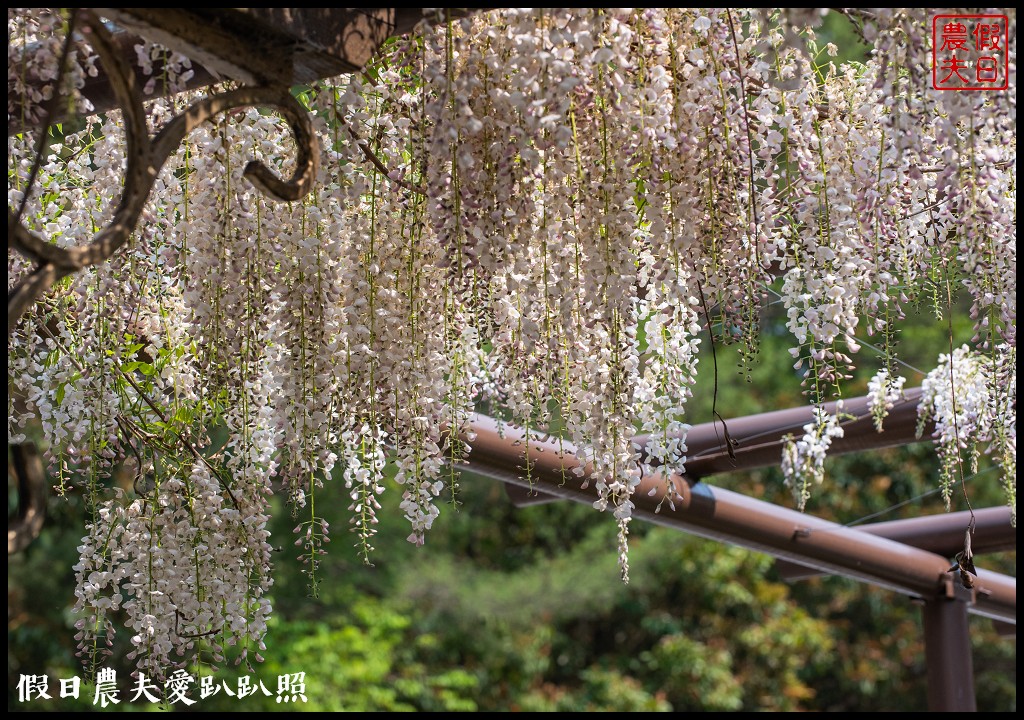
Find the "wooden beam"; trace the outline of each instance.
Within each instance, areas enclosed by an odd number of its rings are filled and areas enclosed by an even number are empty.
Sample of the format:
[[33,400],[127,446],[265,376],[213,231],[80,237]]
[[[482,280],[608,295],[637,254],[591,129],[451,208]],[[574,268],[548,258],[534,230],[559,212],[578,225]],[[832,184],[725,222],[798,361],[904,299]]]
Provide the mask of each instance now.
[[367,9],[301,8],[191,8],[104,8],[98,12],[121,27],[185,55],[217,74],[249,84],[296,85],[361,69],[381,44],[394,33],[397,25],[395,8]]
[[[300,85],[362,69],[387,39],[409,33],[424,17],[422,8],[194,8],[108,8],[95,11],[122,29],[114,34],[116,47],[136,73],[140,88],[149,80],[139,70],[134,47],[145,39],[156,42],[190,58],[194,75],[185,85],[186,89],[201,88],[223,79],[233,79],[249,85]],[[94,113],[103,113],[118,106],[106,74],[101,65],[98,77],[87,78],[81,94],[92,104]],[[8,122],[8,136],[39,125],[34,117],[22,122],[19,99],[13,96]],[[68,120],[67,110],[59,107],[50,122]],[[466,16],[477,9],[447,10],[452,18]],[[165,96],[168,90],[158,84],[152,97]],[[161,73],[160,61],[154,61],[154,75]],[[33,85],[42,86],[47,83],[29,78]],[[441,21],[441,16],[427,18],[431,22]]]

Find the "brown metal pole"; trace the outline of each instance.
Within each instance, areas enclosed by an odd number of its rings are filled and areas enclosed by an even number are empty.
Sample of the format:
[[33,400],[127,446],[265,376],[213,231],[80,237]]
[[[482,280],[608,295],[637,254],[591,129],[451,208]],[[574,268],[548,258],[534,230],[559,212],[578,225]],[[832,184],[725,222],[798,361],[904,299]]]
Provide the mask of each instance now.
[[[813,409],[810,405],[730,419],[726,421],[729,436],[737,442],[731,453],[726,449],[723,423],[719,421],[694,425],[689,429],[686,439],[687,448],[686,475],[693,480],[716,474],[780,465],[785,435],[801,436],[804,426],[813,420]],[[904,392],[903,398],[894,405],[884,423],[884,432],[880,433],[874,427],[866,396],[844,400],[842,412],[857,419],[843,421],[844,437],[834,439],[829,449],[830,456],[903,445],[930,439],[931,426],[926,427],[922,438],[917,437],[917,408],[921,395],[921,388],[913,388]],[[522,493],[509,488],[508,493],[511,500],[519,507],[550,502],[557,499],[541,492]],[[825,410],[832,415],[836,412],[837,402],[824,404]],[[635,442],[640,448],[646,444],[646,436],[635,437]]]
[[[925,517],[904,519],[857,526],[860,531],[899,542],[950,558],[964,549],[966,529],[971,521],[971,511],[963,511]],[[980,509],[974,512],[975,531],[972,537],[972,550],[975,555],[1016,549],[1016,530],[1011,524],[1011,512],[1007,506]],[[819,571],[786,561],[780,561],[775,565],[785,580],[798,580],[820,575]]]
[[977,712],[974,684],[972,653],[968,624],[968,597],[959,596],[950,598],[945,597],[926,599],[923,608],[923,617],[929,710],[951,712]]
[[[738,471],[780,465],[785,435],[803,436],[803,426],[813,421],[813,409],[810,405],[730,419],[726,423],[730,437],[737,442],[730,453],[726,448],[722,421],[692,426],[686,436],[687,452],[686,475],[696,480],[717,473]],[[835,455],[905,445],[919,440],[916,434],[917,410],[921,395],[921,388],[913,388],[904,392],[903,398],[894,405],[884,423],[884,432],[879,433],[874,427],[867,396],[843,400],[842,412],[857,418],[843,421],[844,436],[833,440],[829,450],[829,455]],[[824,403],[824,409],[830,414],[836,414],[837,402]],[[634,441],[642,447],[647,439],[639,435]],[[922,440],[931,436],[926,433]]]
[[[700,483],[690,486],[685,479],[677,475],[670,478],[681,498],[674,500],[676,510],[669,509],[665,483],[653,475],[643,479],[633,495],[634,517],[677,528],[690,533],[750,548],[831,573],[842,575],[926,599],[941,596],[949,561],[944,557],[719,488]],[[469,431],[475,433],[467,469],[485,476],[531,488],[536,487],[552,495],[591,505],[596,498],[592,482],[589,489],[580,489],[580,479],[571,472],[578,465],[572,444],[525,439],[523,430],[506,424],[500,430],[496,421],[479,415]],[[981,569],[978,580],[977,602],[970,607],[970,612],[1016,624],[1016,579]],[[529,452],[531,481],[525,480],[524,455]]]
[[1011,624],[998,621],[993,621],[993,627],[1000,637],[1011,639],[1015,639],[1016,633],[1016,629],[1015,624]]

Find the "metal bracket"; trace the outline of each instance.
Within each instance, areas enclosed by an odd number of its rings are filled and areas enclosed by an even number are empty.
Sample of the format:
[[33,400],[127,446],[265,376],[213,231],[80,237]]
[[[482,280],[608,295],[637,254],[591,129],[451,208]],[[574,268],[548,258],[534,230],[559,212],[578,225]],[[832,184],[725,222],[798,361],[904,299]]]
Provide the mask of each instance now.
[[972,605],[976,602],[977,596],[977,586],[969,588],[965,586],[960,575],[961,571],[958,569],[954,571],[943,573],[940,579],[941,591],[941,595],[949,600],[956,600],[966,602]]

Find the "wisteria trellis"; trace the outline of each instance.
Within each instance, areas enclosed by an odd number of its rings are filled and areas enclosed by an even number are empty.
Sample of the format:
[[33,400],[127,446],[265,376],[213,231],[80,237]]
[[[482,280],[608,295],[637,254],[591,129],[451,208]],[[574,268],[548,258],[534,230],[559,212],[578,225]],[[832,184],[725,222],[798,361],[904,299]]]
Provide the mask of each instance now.
[[[104,656],[115,610],[125,609],[140,669],[158,676],[203,646],[219,661],[230,644],[257,658],[266,626],[271,555],[266,523],[272,483],[285,488],[302,518],[295,532],[313,584],[329,529],[319,510],[345,486],[361,553],[368,556],[391,460],[413,542],[422,543],[471,443],[457,439],[481,400],[502,407],[515,424],[543,430],[556,420],[591,470],[570,482],[593,483],[619,526],[623,574],[632,491],[642,474],[684,468],[687,401],[695,376],[701,326],[722,319],[755,362],[762,299],[773,282],[781,294],[812,404],[839,395],[865,332],[885,347],[887,363],[870,386],[878,425],[903,386],[894,362],[894,322],[925,287],[970,294],[977,338],[943,359],[924,385],[923,417],[935,420],[947,501],[962,448],[982,442],[1001,468],[1008,502],[1015,509],[1015,66],[1006,92],[962,93],[930,90],[929,15],[924,11],[864,10],[856,18],[876,53],[868,65],[833,66],[809,29],[821,13],[670,9],[517,9],[424,25],[423,32],[391,42],[364,72],[314,84],[298,95],[313,122],[290,97],[230,88],[205,101],[186,94],[94,118],[50,144],[26,197],[38,140],[27,132],[9,138],[9,206],[25,206],[14,232],[25,254],[9,252],[9,284],[116,224],[119,199],[147,183],[135,231],[107,262],[54,273],[55,286],[9,332],[9,443],[23,442],[22,427],[38,418],[60,489],[83,481],[91,515],[76,571],[80,647],[91,668]],[[30,95],[25,75],[64,82],[72,102],[102,40],[72,45],[65,70],[59,70],[69,13],[9,10],[9,87]],[[780,459],[800,505],[823,473],[822,460],[838,421],[822,411]],[[180,82],[191,66],[157,45],[138,46],[141,67],[163,60],[149,87]],[[146,178],[125,147],[148,141],[170,158]],[[286,201],[269,199],[250,182],[255,168],[263,188],[289,173],[305,185]],[[130,468],[130,491],[109,482],[115,468]],[[213,447],[208,432],[226,428],[227,442]],[[254,106],[271,103],[290,124]],[[52,87],[28,99],[43,104]]]

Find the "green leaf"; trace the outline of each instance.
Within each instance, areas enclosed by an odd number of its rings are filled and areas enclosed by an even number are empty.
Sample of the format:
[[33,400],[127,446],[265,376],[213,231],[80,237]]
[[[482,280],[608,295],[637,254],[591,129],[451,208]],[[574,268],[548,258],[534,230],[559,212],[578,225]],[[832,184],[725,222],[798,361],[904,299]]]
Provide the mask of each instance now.
[[126,374],[137,371],[148,377],[153,376],[156,372],[156,370],[152,364],[139,361],[132,361],[122,365],[122,372]]

